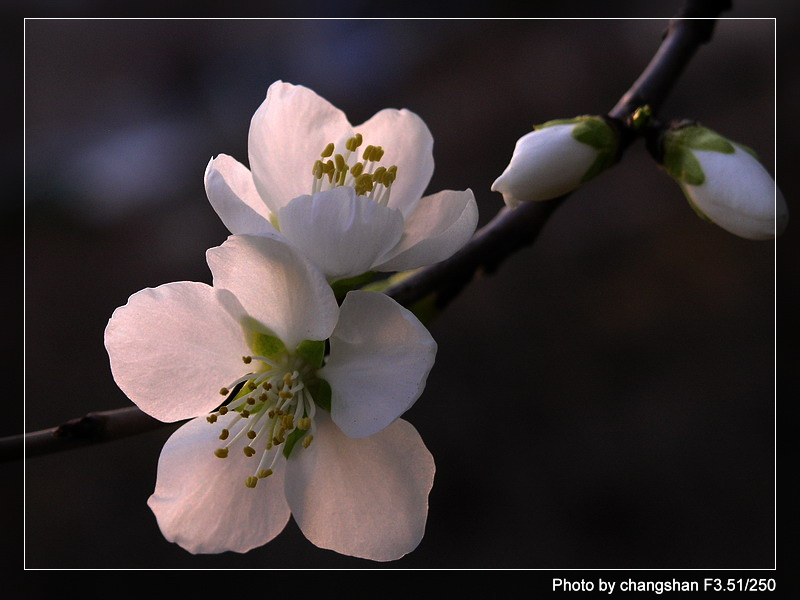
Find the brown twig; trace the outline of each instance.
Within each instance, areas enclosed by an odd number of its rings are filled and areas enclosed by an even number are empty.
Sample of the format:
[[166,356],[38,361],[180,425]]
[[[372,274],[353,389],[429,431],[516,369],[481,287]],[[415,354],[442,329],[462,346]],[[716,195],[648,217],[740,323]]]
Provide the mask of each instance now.
[[[385,291],[400,304],[408,306],[434,293],[437,306],[442,307],[458,294],[478,273],[492,273],[509,256],[518,250],[533,243],[552,214],[564,200],[564,196],[547,202],[525,203],[515,210],[503,209],[458,252],[447,260],[423,269]],[[677,18],[670,22],[662,44],[642,74],[607,115],[620,124],[624,148],[639,135],[629,127],[628,120],[637,108],[648,104],[654,112],[659,109],[685,67],[700,46],[710,40],[716,16],[730,8],[730,0],[688,0]],[[32,457],[126,437],[168,425],[148,416],[135,407],[91,413],[51,429],[0,439],[0,461]]]

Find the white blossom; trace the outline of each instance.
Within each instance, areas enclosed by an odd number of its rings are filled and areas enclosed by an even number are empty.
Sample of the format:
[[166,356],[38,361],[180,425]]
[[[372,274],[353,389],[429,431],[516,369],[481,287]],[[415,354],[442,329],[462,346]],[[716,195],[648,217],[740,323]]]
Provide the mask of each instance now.
[[211,160],[205,173],[207,198],[232,234],[282,236],[324,272],[329,281],[357,276],[368,271],[400,271],[428,265],[449,257],[470,238],[477,224],[477,206],[472,192],[446,190],[422,198],[433,172],[432,135],[423,121],[409,110],[384,109],[359,126],[352,127],[344,113],[309,89],[279,81],[270,86],[265,100],[253,116],[249,134],[249,169],[225,153]]
[[422,538],[427,516],[427,498],[433,482],[434,462],[415,428],[398,417],[413,405],[422,392],[436,354],[436,343],[415,316],[382,293],[350,291],[339,308],[323,275],[285,242],[268,237],[234,236],[206,253],[214,284],[178,282],[141,290],[114,312],[104,335],[115,382],[143,411],[165,422],[190,419],[169,438],[160,455],[155,491],[148,502],[165,537],[193,553],[245,552],[278,536],[292,515],[307,538],[318,546],[350,555],[381,561],[397,559],[414,549]]

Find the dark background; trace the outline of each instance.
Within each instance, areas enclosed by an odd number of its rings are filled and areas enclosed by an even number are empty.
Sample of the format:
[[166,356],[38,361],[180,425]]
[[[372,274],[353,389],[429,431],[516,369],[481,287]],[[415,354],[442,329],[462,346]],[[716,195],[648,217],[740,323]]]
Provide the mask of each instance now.
[[[620,165],[574,194],[556,213],[535,245],[511,257],[494,276],[476,279],[431,327],[440,349],[424,395],[405,417],[417,427],[438,464],[425,538],[415,552],[394,563],[371,563],[313,547],[292,521],[277,539],[244,555],[193,556],[163,539],[147,505],[161,448],[174,427],[99,446],[29,460],[25,466],[24,531],[16,509],[0,511],[5,540],[24,539],[23,558],[27,568],[405,567],[414,568],[764,568],[775,565],[775,293],[785,255],[797,246],[794,222],[778,243],[744,241],[697,218],[674,183],[656,167],[639,142]],[[248,123],[271,82],[280,79],[310,87],[342,109],[356,125],[384,107],[410,108],[424,119],[434,135],[436,170],[427,192],[470,187],[476,192],[483,225],[503,204],[488,188],[507,164],[516,140],[539,121],[610,110],[657,49],[666,20],[378,21],[328,20],[28,20],[25,27],[25,412],[13,408],[0,423],[0,436],[41,429],[86,413],[131,405],[112,380],[102,334],[112,310],[141,288],[177,280],[211,281],[203,253],[228,235],[204,196],[203,173],[210,156],[227,152],[246,164]],[[783,102],[798,91],[787,64],[775,63],[776,25],[771,19],[720,21],[713,43],[701,49],[663,107],[662,117],[691,117],[756,150],[775,174],[775,109]],[[787,19],[776,10],[779,45],[792,35]],[[5,482],[24,474],[20,463],[0,465]],[[791,208],[797,180],[785,178],[780,184]],[[17,206],[3,205],[5,222],[18,218]],[[19,558],[21,545],[6,543],[8,557]]]

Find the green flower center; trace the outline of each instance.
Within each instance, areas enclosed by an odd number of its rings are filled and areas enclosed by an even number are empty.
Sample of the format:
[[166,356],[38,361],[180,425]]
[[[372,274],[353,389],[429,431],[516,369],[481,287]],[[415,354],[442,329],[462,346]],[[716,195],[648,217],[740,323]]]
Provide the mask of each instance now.
[[246,478],[245,485],[249,488],[255,488],[259,480],[270,476],[281,453],[288,458],[298,442],[304,448],[308,448],[314,438],[316,427],[314,419],[318,407],[330,410],[330,386],[315,374],[323,362],[325,345],[324,341],[304,341],[293,351],[288,351],[279,338],[257,333],[252,348],[263,351],[263,355],[256,354],[242,357],[244,364],[254,366],[253,370],[220,390],[221,395],[228,397],[228,401],[205,418],[210,423],[216,423],[219,417],[232,413],[218,437],[227,443],[213,452],[218,458],[227,458],[231,449],[238,448],[249,458],[260,457],[252,475]]

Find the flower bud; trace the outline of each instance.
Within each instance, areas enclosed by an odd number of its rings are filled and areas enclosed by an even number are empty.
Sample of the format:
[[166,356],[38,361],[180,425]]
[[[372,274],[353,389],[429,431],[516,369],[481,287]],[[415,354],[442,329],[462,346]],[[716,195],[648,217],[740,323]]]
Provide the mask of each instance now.
[[690,204],[700,217],[740,237],[757,240],[771,239],[783,232],[788,220],[788,211],[784,198],[771,177],[752,150],[729,140],[709,129],[693,123],[678,123],[663,133],[661,149],[663,166],[681,187]]
[[546,200],[558,197],[580,186],[614,164],[617,160],[618,136],[613,127],[603,118],[595,116],[582,116],[571,119],[550,121],[540,125],[517,141],[510,163],[503,173],[493,184],[491,190],[502,193],[505,203],[512,209],[522,202]]

